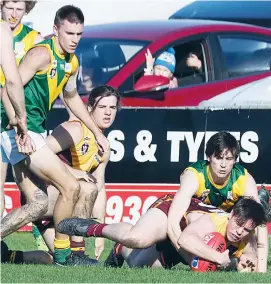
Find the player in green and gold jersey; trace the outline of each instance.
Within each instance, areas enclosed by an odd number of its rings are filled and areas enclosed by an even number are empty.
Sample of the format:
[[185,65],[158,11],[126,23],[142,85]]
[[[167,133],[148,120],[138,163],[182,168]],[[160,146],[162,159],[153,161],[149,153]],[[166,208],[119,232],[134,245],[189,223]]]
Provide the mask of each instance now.
[[[48,197],[44,191],[45,187],[44,182],[54,185],[60,192],[54,211],[54,220],[55,226],[63,219],[71,216],[80,190],[80,184],[55,154],[46,145],[46,121],[49,113],[56,99],[62,90],[65,102],[70,109],[93,133],[102,151],[109,152],[109,142],[94,123],[78,94],[76,86],[76,79],[78,71],[78,61],[74,53],[82,35],[84,23],[84,15],[80,9],[71,5],[67,5],[57,10],[54,22],[54,36],[36,45],[28,51],[19,66],[19,71],[24,85],[28,132],[35,144],[36,151],[28,157],[20,153],[14,143],[15,139],[15,131],[6,129],[8,120],[5,112],[1,113],[1,121],[2,154],[13,166],[17,185],[26,196],[27,204],[14,210],[2,219],[1,234],[3,238],[26,224],[39,218],[47,211],[48,203]],[[54,255],[55,263],[61,265],[92,265],[92,261],[82,261],[71,254],[69,237],[63,234],[56,233],[54,244]]]
[[[37,1],[2,1],[0,5],[1,5],[1,16],[2,20],[6,22],[9,26],[12,32],[13,38],[13,48],[16,60],[16,65],[18,66],[20,61],[25,54],[34,44],[39,42],[43,39],[40,34],[40,33],[27,26],[22,24],[22,20],[25,14],[28,14],[34,7]],[[8,163],[2,162],[1,165],[1,217],[5,208],[4,203],[4,194],[3,189],[6,178]],[[5,77],[2,68],[0,68],[0,82],[1,86],[5,86]],[[5,104],[5,92],[3,92],[3,101]],[[4,110],[2,102],[1,104],[1,112]]]
[[[181,230],[179,223],[190,203],[192,197],[198,198],[204,203],[216,206],[230,212],[234,204],[238,201],[240,197],[246,196],[253,197],[256,201],[260,202],[256,184],[254,179],[243,166],[236,162],[240,151],[240,147],[235,137],[228,132],[218,132],[210,138],[207,143],[205,153],[207,157],[207,161],[199,161],[186,168],[180,178],[180,190],[176,193],[168,214],[168,235],[175,248],[178,250],[179,246],[178,241],[181,235]],[[266,272],[268,249],[267,235],[268,235],[266,226],[258,227],[258,241],[259,253],[258,258],[259,262],[258,266],[261,272]]]

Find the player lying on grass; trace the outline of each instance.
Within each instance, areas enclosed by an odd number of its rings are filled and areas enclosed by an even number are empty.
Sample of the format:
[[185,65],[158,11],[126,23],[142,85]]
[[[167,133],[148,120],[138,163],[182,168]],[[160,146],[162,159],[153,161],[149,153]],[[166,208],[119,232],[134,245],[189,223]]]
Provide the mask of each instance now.
[[[255,228],[260,225],[265,223],[266,219],[265,213],[263,207],[251,198],[241,198],[234,207],[231,213],[227,213],[213,206],[203,204],[198,199],[192,199],[191,203],[180,223],[180,226],[183,231],[180,238],[180,248],[178,252],[174,248],[169,239],[165,240],[145,249],[131,249],[119,244],[114,247],[118,252],[109,255],[105,264],[109,266],[117,267],[121,267],[125,259],[129,266],[138,267],[161,267],[169,269],[179,263],[191,265],[192,257],[197,256],[214,263],[221,268],[227,268],[236,269],[241,272],[257,272],[257,244],[254,232]],[[207,245],[204,241],[205,236],[214,232],[218,232],[225,237],[227,250],[221,253]],[[168,208],[166,199],[162,199],[162,204],[159,199],[153,206],[157,207],[165,217],[168,212]]]
[[[106,266],[117,267],[121,267],[125,260],[132,267],[140,267],[171,268],[179,263],[190,264],[194,256],[198,256],[216,264],[221,268],[234,268],[241,272],[248,272],[257,271],[257,245],[254,233],[255,228],[259,225],[265,223],[266,219],[265,212],[262,206],[251,198],[241,198],[234,207],[231,213],[227,213],[213,206],[206,205],[196,199],[192,199],[190,206],[181,221],[180,225],[183,232],[180,239],[181,247],[177,252],[168,239],[166,239],[145,249],[134,249],[128,248],[119,243],[114,246],[115,252],[109,255],[105,263]],[[26,262],[35,263],[52,263],[46,252],[39,251],[27,252],[14,252],[6,249],[2,241],[2,262],[22,263]],[[227,249],[225,252],[221,253],[210,247],[204,241],[205,236],[214,232],[218,232],[225,237]],[[166,195],[154,203],[149,210],[154,208],[160,211],[161,223],[166,219],[171,201],[173,196]],[[15,254],[17,258],[13,257]]]
[[[62,222],[59,230],[71,235],[104,237],[117,242],[134,249],[147,248],[158,242],[165,240],[169,236],[175,248],[178,250],[180,246],[177,241],[173,242],[168,230],[169,224],[170,213],[178,220],[177,224],[179,224],[182,216],[187,210],[193,195],[204,203],[208,204],[230,211],[233,206],[241,196],[252,196],[256,201],[260,202],[255,181],[245,168],[236,162],[240,149],[238,142],[229,132],[219,132],[211,137],[207,144],[206,151],[207,161],[198,161],[187,168],[181,176],[180,188],[175,197],[172,195],[163,197],[174,207],[173,212],[170,207],[168,218],[158,209],[153,206],[144,214],[134,226],[128,223],[121,223],[108,225],[98,223],[94,220],[76,219],[68,219]],[[265,226],[257,242],[261,245],[259,249],[259,262],[262,262],[258,266],[261,272],[266,272],[268,250],[267,229]],[[177,240],[181,235],[181,228],[175,230],[179,235],[173,237]],[[180,200],[180,195],[184,198]]]

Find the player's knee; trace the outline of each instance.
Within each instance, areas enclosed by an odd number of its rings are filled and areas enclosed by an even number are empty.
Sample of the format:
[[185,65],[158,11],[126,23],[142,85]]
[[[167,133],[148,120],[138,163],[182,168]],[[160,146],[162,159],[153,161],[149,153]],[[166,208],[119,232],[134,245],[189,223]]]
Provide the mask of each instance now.
[[82,186],[80,192],[79,196],[80,200],[82,198],[86,200],[94,200],[96,199],[98,194],[98,190],[97,186],[93,183],[88,183],[88,185],[86,186]]
[[126,242],[127,244],[130,248],[141,249],[149,247],[151,245],[148,239],[146,238],[144,238],[143,234],[136,234],[129,232],[125,237]]
[[48,197],[46,193],[41,190],[37,190],[33,196],[29,199],[27,203],[31,209],[31,210],[28,211],[31,212],[31,215],[34,221],[41,217],[47,212],[48,208]]
[[77,180],[73,180],[75,181],[70,182],[65,185],[65,188],[62,189],[61,193],[65,201],[73,200],[75,203],[78,200],[81,188],[80,184]]

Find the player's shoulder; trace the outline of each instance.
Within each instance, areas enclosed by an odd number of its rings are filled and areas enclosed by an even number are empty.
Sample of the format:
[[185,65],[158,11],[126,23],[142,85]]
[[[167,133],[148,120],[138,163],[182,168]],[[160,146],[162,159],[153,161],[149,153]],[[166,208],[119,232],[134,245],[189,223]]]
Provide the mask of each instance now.
[[67,121],[62,123],[60,126],[64,128],[71,136],[74,140],[78,140],[76,139],[81,138],[83,131],[82,124],[83,123],[78,120],[69,120]]
[[36,60],[39,60],[43,62],[48,61],[50,61],[51,57],[46,46],[40,45],[36,45],[34,46],[28,50],[27,55],[28,57],[32,57]]

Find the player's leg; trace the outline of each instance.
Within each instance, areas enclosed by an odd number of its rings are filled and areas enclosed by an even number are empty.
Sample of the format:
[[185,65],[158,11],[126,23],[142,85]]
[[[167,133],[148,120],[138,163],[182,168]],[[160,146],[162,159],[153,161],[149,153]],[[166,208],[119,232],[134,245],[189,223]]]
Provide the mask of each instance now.
[[53,186],[49,185],[47,188],[48,200],[49,198],[48,204],[48,208],[47,212],[43,215],[41,219],[34,222],[32,226],[32,233],[36,243],[38,250],[49,251],[53,253],[54,251],[54,244],[55,232],[53,218],[53,213],[56,201],[59,195],[59,191]]
[[[87,219],[91,218],[92,212],[93,207],[98,194],[98,190],[96,185],[92,182],[88,182],[80,181],[81,188],[78,201],[76,203],[73,212],[73,217],[83,218]],[[71,239],[71,248],[73,253],[76,253],[82,255],[85,253],[85,244],[84,237],[78,236],[72,236]]]
[[133,249],[122,246],[121,247],[119,243],[116,243],[112,251],[109,255],[105,261],[105,266],[108,267],[121,268],[125,260],[130,267],[157,267],[161,268],[163,267],[160,260],[160,255],[156,248],[156,245],[152,245],[151,247],[144,249]]
[[156,248],[156,245],[152,245],[151,247],[144,249],[132,249],[125,247],[123,247],[122,251],[122,255],[124,259],[130,267],[146,267],[159,268],[163,268],[163,267],[160,261],[160,257],[159,253]]
[[[45,145],[39,150],[32,154],[29,158],[29,162],[27,165],[32,172],[43,179],[47,182],[52,184],[58,189],[60,193],[57,199],[54,209],[54,221],[55,227],[62,220],[72,216],[73,209],[75,204],[78,199],[80,189],[80,185],[78,181],[72,176],[68,170],[59,158]],[[65,264],[71,254],[70,243],[69,237],[67,235],[56,232],[55,236],[54,245],[54,249],[55,259],[56,263],[61,264]]]
[[24,165],[24,161],[22,161],[15,165],[14,164],[14,169],[15,179],[18,186],[22,191],[26,198],[26,204],[20,207],[13,210],[2,219],[1,236],[4,237],[17,230],[30,222],[34,221],[43,215],[47,211],[48,201],[46,190],[46,186],[42,180],[41,180],[28,170]]
[[31,264],[29,263],[36,264],[52,264],[53,260],[53,256],[48,253],[44,251],[28,251],[10,250],[5,242],[1,241],[1,261],[2,263],[21,264]]
[[53,262],[53,256],[47,252],[46,252],[42,250],[38,250],[36,251],[24,251],[23,254],[23,260],[25,264],[52,264]]
[[157,242],[166,238],[167,228],[167,215],[161,210],[157,208],[150,208],[139,220],[134,226],[128,223],[121,223],[106,225],[108,224],[100,224],[90,219],[90,220],[74,218],[68,219],[63,221],[59,224],[58,229],[60,232],[64,232],[71,235],[88,236],[103,237],[120,243],[128,247],[133,248],[146,248],[152,245]]
[[[28,170],[25,164],[25,159],[29,164],[30,158],[18,152],[16,141],[16,134],[15,130],[1,132],[1,148],[2,160],[4,156],[13,166],[14,174],[14,178],[20,190],[22,189],[26,198],[26,204],[19,208],[13,210],[2,219],[1,234],[4,237],[30,222],[35,220],[41,216],[47,211],[48,201],[44,184],[41,180]],[[38,150],[41,147],[45,144],[44,136],[41,134],[35,134],[33,140]],[[24,187],[20,188],[20,183]]]
[[[93,206],[95,202],[97,195],[98,190],[95,184],[82,181],[80,181],[81,189],[79,194],[79,198],[74,208],[73,216],[86,218],[90,218]],[[43,225],[41,221],[35,223],[37,227],[35,228],[36,236],[36,242],[39,246],[40,239],[44,240],[47,246],[52,253],[54,250],[54,240],[55,232],[52,226],[52,222],[45,221]],[[48,194],[49,201],[48,210],[46,214],[41,218],[46,220],[51,217],[52,217],[55,204],[59,194],[59,191],[53,186],[48,186],[47,190]],[[73,253],[78,253],[82,258],[85,251],[85,243],[83,237],[71,237],[71,249]]]
[[5,210],[5,203],[4,190],[4,186],[6,179],[7,174],[8,164],[7,162],[3,162],[2,158],[1,161],[1,217],[2,217]]

